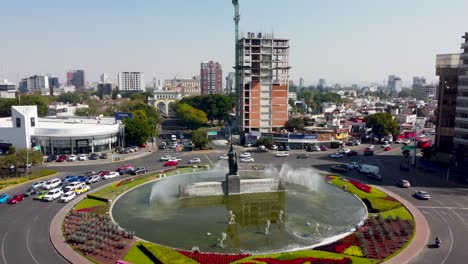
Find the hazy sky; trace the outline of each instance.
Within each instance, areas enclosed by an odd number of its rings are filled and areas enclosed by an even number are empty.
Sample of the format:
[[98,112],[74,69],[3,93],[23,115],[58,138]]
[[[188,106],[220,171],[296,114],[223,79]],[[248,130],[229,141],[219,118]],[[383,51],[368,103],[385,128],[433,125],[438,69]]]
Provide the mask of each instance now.
[[[70,69],[85,69],[89,81],[96,81],[101,73],[106,72],[113,79],[119,71],[143,71],[148,83],[154,78],[190,77],[193,72],[199,74],[200,61],[215,60],[222,63],[223,75],[232,70],[234,62],[234,33],[232,0],[83,0],[77,1],[55,0],[6,0],[0,2],[2,17],[0,24],[0,77],[12,80],[34,74],[53,74],[65,80],[65,72]],[[291,42],[290,56],[291,78],[295,82],[302,76],[308,84],[316,84],[319,78],[325,78],[328,84],[336,83],[349,84],[353,83],[366,84],[373,82],[381,83],[390,74],[398,74],[406,85],[410,85],[412,76],[424,76],[430,80],[435,80],[435,54],[460,52],[461,36],[468,28],[468,0],[394,0],[390,1],[362,0],[239,0],[241,13],[240,32],[273,32],[276,36],[289,38]]]

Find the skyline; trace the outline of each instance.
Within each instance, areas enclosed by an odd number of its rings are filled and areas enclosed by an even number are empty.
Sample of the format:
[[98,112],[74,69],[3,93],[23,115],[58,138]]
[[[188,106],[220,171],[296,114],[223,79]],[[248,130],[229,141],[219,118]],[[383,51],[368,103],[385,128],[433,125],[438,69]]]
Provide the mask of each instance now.
[[[161,79],[191,77],[192,73],[199,74],[201,61],[213,60],[221,63],[224,77],[231,71],[234,64],[234,33],[233,10],[231,1],[207,0],[200,2],[180,0],[147,2],[140,0],[129,3],[105,0],[98,3],[87,0],[74,5],[59,1],[48,0],[39,2],[29,0],[18,2],[9,2],[2,5],[7,24],[0,25],[0,33],[5,37],[0,54],[0,78],[16,82],[21,78],[36,74],[52,74],[64,81],[66,71],[73,69],[84,69],[89,81],[97,81],[104,71],[113,80],[120,71],[142,71],[149,83],[154,77]],[[410,4],[400,0],[385,4],[364,0],[354,3],[341,3],[337,0],[320,3],[304,0],[289,1],[286,6],[283,1],[258,0],[253,3],[240,0],[240,32],[273,32],[276,37],[289,38],[291,43],[290,60],[291,70],[290,79],[297,83],[301,76],[307,85],[316,84],[319,78],[327,79],[327,84],[335,83],[364,85],[373,82],[380,84],[392,73],[402,77],[404,86],[410,86],[413,76],[425,76],[429,83],[435,80],[435,54],[460,52],[461,37],[467,30],[468,18],[464,12],[468,7],[468,3],[458,0],[446,2],[428,1],[414,1]]]

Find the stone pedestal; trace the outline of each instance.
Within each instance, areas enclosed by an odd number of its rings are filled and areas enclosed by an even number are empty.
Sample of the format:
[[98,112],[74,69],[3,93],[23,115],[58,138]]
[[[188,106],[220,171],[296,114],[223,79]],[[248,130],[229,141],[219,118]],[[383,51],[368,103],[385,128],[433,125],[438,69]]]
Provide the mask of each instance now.
[[235,194],[239,194],[241,193],[241,189],[240,176],[236,174],[237,175],[231,175],[227,174],[226,176],[227,192],[228,195]]

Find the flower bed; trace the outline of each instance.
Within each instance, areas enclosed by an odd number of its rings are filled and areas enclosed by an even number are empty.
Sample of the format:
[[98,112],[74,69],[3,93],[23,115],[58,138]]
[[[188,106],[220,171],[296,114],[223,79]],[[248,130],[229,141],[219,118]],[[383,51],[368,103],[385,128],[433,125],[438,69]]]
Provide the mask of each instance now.
[[355,187],[364,192],[369,193],[371,192],[371,187],[358,181],[350,179],[349,182],[355,186]]
[[250,256],[250,254],[224,254],[206,253],[194,251],[191,251],[177,250],[177,252],[196,261],[201,264],[228,264],[236,261]]
[[289,260],[280,260],[273,258],[254,258],[253,260],[268,264],[301,264],[305,263],[316,264],[351,264],[352,262],[351,258],[336,259],[320,258],[309,257],[305,258],[300,258]]

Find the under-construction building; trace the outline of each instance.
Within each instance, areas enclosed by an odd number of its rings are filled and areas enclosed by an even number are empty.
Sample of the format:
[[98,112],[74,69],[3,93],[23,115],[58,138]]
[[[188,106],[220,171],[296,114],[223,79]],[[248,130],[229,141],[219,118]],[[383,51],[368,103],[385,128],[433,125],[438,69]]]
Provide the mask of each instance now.
[[248,33],[246,37],[242,37],[238,42],[240,89],[239,93],[240,119],[240,125],[242,133],[250,133],[256,131],[269,133],[278,131],[284,126],[288,119],[288,91],[289,65],[288,61],[289,53],[289,39],[274,38],[272,34],[252,33]]

